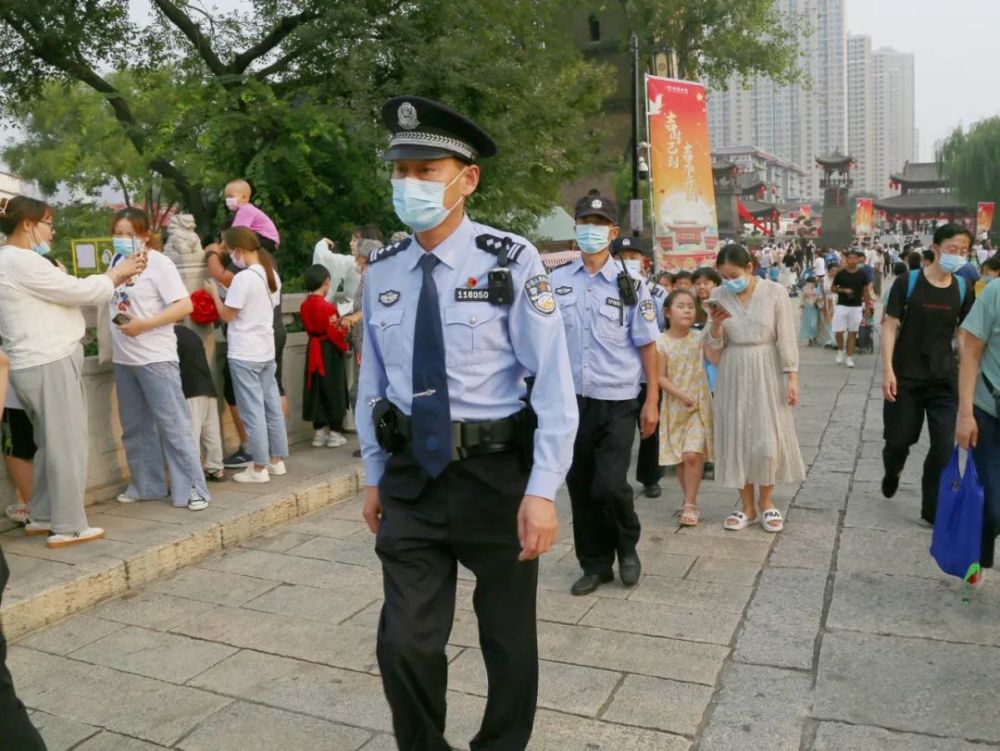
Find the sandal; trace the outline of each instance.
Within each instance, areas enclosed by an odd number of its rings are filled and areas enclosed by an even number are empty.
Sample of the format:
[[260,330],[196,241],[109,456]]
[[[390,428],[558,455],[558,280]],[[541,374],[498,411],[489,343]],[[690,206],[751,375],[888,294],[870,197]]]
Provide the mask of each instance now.
[[776,508],[771,508],[763,511],[761,515],[761,525],[766,532],[775,533],[782,531],[783,527],[783,518],[780,512]]
[[222,482],[226,481],[227,477],[224,470],[221,469],[213,471],[205,471],[206,480],[214,482]]
[[698,524],[700,517],[700,513],[698,507],[693,504],[684,504],[680,509],[680,526],[695,526]]
[[9,519],[19,524],[25,525],[30,521],[27,504],[13,504],[5,507],[5,516]]
[[724,529],[732,531],[737,531],[745,529],[756,520],[756,517],[752,518],[740,511],[734,511],[727,516],[723,523]]

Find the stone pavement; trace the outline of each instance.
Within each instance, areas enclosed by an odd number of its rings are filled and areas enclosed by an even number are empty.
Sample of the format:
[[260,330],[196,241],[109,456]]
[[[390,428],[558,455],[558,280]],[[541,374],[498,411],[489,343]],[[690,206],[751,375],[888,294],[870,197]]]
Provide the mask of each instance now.
[[[776,497],[788,516],[787,531],[774,537],[756,527],[734,534],[720,528],[736,494],[705,484],[702,526],[679,530],[672,513],[679,504],[673,478],[665,478],[663,499],[640,501],[644,575],[636,589],[610,584],[586,599],[567,594],[577,572],[566,497],[559,500],[562,523],[559,545],[542,562],[539,594],[541,673],[538,717],[530,748],[536,751],[840,750],[953,751],[1000,747],[1000,586],[991,580],[964,606],[957,581],[939,575],[927,552],[931,531],[917,523],[920,448],[895,500],[879,496],[881,400],[872,356],[860,356],[857,370],[837,369],[828,350],[803,349],[803,405],[797,412],[799,437],[810,472],[802,488],[781,488]],[[357,498],[284,525],[16,642],[9,656],[16,683],[53,751],[308,749],[387,751],[395,748],[374,654],[374,636],[381,594],[377,562]],[[449,737],[465,750],[483,708],[485,681],[471,601],[472,581],[463,576],[450,650]]]

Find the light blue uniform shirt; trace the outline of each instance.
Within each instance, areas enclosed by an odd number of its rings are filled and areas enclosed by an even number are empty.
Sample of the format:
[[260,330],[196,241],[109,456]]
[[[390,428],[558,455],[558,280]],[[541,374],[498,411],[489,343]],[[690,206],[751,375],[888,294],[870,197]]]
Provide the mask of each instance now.
[[[441,261],[432,272],[438,292],[445,345],[451,420],[459,423],[502,419],[523,410],[527,375],[535,376],[531,401],[538,418],[532,469],[525,494],[553,499],[570,466],[578,419],[563,324],[537,250],[524,238],[471,222],[466,216],[453,234],[431,252]],[[366,276],[363,303],[364,340],[359,381],[357,426],[368,485],[378,485],[388,455],[376,443],[370,403],[377,398],[387,398],[407,415],[411,414],[414,332],[422,275],[418,262],[425,252],[413,236],[406,248],[396,251],[400,244],[375,251]],[[486,302],[488,272],[497,266],[497,256],[476,246],[479,235],[510,238],[523,249],[509,265],[514,289],[513,305],[501,306]]]
[[668,295],[665,289],[659,284],[653,283],[648,286],[655,308],[657,325],[661,333],[666,330],[666,322],[664,306]]
[[638,305],[622,305],[616,280],[622,266],[610,256],[601,270],[592,276],[579,258],[552,271],[552,285],[565,327],[576,394],[596,399],[617,401],[636,398],[639,391],[640,376],[643,372],[639,348],[656,341],[659,335],[654,303],[645,284],[637,283]]

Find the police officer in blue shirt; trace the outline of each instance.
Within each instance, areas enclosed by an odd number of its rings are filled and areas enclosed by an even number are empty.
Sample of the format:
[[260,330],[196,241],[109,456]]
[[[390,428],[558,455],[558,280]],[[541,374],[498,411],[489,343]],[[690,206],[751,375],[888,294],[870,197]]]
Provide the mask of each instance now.
[[550,283],[536,250],[526,239],[470,221],[463,205],[479,184],[479,161],[496,153],[495,143],[478,125],[441,104],[417,97],[397,97],[384,104],[381,117],[392,134],[385,160],[392,162],[393,203],[398,216],[415,234],[370,254],[362,306],[364,331],[357,422],[367,480],[363,516],[374,534],[383,570],[385,597],[378,632],[377,656],[398,746],[407,751],[446,751],[445,730],[447,668],[446,647],[454,616],[458,563],[476,575],[474,599],[489,687],[484,719],[469,748],[478,751],[525,749],[532,729],[537,693],[536,594],[538,557],[550,548],[557,533],[554,497],[570,465],[578,416],[563,326]]
[[[576,204],[576,242],[582,257],[553,270],[551,280],[565,325],[580,419],[567,484],[572,504],[575,550],[584,574],[570,588],[574,595],[586,595],[613,579],[613,565],[617,555],[622,582],[628,587],[636,584],[642,571],[636,548],[641,526],[633,506],[633,490],[627,478],[638,412],[643,436],[649,436],[657,429],[659,396],[656,341],[659,334],[654,304],[645,285],[629,276],[620,262],[611,259],[610,246],[619,234],[617,205],[594,190]],[[644,371],[648,384],[644,402],[638,402],[640,376]]]
[[[645,495],[650,498],[658,498],[661,494],[660,482],[662,472],[659,462],[659,431],[655,429],[651,435],[640,438],[636,467],[636,481],[643,486]],[[612,242],[612,257],[617,258],[632,278],[642,282],[642,259],[653,256],[651,250],[647,251],[638,237],[620,237]],[[657,327],[661,333],[666,327],[664,306],[667,296],[666,290],[655,282],[647,286],[656,311]],[[640,377],[639,404],[645,403],[647,388],[645,372]],[[637,416],[637,423],[641,434],[641,421]]]

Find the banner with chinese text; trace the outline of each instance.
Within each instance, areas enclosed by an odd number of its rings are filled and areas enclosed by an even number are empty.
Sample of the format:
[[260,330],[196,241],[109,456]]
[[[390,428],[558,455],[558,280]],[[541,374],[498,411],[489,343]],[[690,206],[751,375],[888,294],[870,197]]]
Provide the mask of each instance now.
[[977,232],[988,232],[991,230],[995,209],[995,202],[979,202],[977,208]]
[[812,207],[809,203],[805,205],[801,205],[799,210],[800,216],[802,216],[804,220],[809,220],[812,216]]
[[858,235],[868,235],[872,233],[873,227],[874,213],[873,198],[857,198],[854,226],[854,232]]
[[677,271],[714,263],[719,241],[711,163],[705,89],[701,84],[646,75],[647,119],[651,156],[650,175],[651,208],[657,269]]

